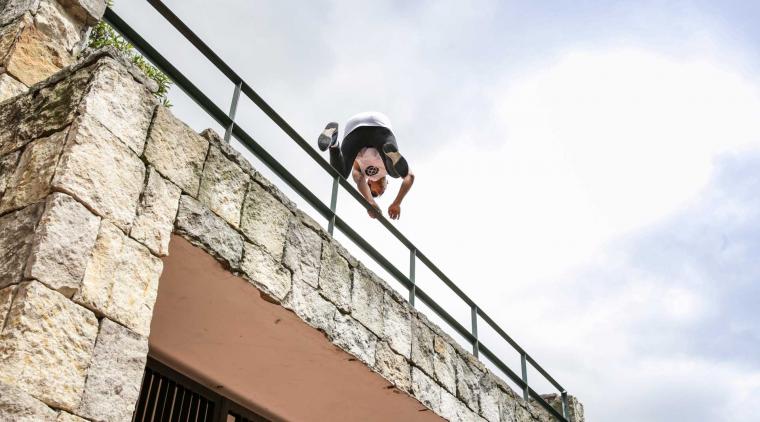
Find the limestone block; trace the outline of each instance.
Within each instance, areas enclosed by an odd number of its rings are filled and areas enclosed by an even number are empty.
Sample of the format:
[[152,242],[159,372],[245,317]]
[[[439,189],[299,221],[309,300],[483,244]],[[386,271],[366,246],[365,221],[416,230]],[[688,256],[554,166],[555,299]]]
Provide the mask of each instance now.
[[0,288],[17,283],[22,279],[24,267],[30,252],[35,229],[44,207],[40,204],[34,204],[23,209],[0,217]]
[[335,325],[335,317],[338,312],[337,308],[331,303],[323,298],[316,289],[301,281],[294,279],[290,293],[282,303],[285,308],[290,309],[303,320],[311,326],[320,330],[329,336],[332,335]]
[[0,421],[15,422],[51,422],[56,421],[56,412],[24,391],[13,386],[0,382]]
[[94,118],[139,156],[144,149],[148,131],[154,112],[157,100],[145,86],[137,82],[131,74],[120,64],[110,57],[99,60],[100,65],[94,73],[87,92],[81,104],[82,112]]
[[162,177],[154,168],[150,167],[146,186],[137,209],[137,215],[130,232],[131,237],[143,243],[154,253],[160,256],[167,256],[171,233],[177,213],[181,191],[178,187]]
[[517,421],[516,406],[517,406],[516,402],[521,399],[516,397],[511,391],[509,392],[501,391],[499,395],[499,401],[498,403],[499,407],[500,421]]
[[6,316],[10,308],[15,291],[16,285],[12,285],[7,287],[0,289],[0,327],[4,326]]
[[80,200],[97,213],[111,221],[127,233],[136,214],[137,203],[145,181],[145,167],[142,161],[103,126],[92,118],[84,116],[77,119],[72,126],[53,183],[53,187],[70,194]]
[[480,368],[473,364],[467,357],[463,357],[462,354],[457,353],[455,365],[457,385],[456,392],[457,397],[465,403],[468,407],[474,411],[479,412],[480,379],[483,377],[484,373]]
[[289,292],[291,288],[291,276],[290,272],[276,261],[259,247],[253,244],[245,242],[244,253],[241,265],[242,271],[253,281],[255,285],[275,299],[282,301]]
[[12,22],[19,17],[28,12],[32,14],[36,13],[39,4],[39,0],[0,0],[0,27],[4,26]]
[[292,271],[294,283],[297,280],[306,283],[315,288],[318,288],[318,283],[321,261],[322,239],[318,234],[296,219],[292,219],[287,236],[283,256],[283,264]]
[[144,153],[146,158],[159,172],[192,196],[197,196],[202,170],[210,144],[188,126],[170,113],[167,108],[160,106],[156,109]]
[[[468,408],[452,394],[444,389],[441,394],[440,416],[450,421],[463,422],[481,422],[486,420],[477,415]],[[503,422],[515,422],[512,420],[506,420]]]
[[5,192],[8,181],[15,170],[17,164],[19,160],[20,152],[17,151],[1,157],[0,158],[0,198],[2,198],[4,192]]
[[394,384],[398,388],[404,391],[411,392],[411,367],[408,361],[402,356],[394,352],[384,340],[377,344],[374,369],[386,379]]
[[1,102],[21,94],[27,91],[27,86],[18,81],[7,73],[2,73],[0,76],[0,102]]
[[5,61],[6,71],[25,85],[30,86],[45,79],[74,62],[74,57],[66,49],[58,39],[53,38],[32,24],[26,24],[19,35],[10,54]]
[[69,297],[79,288],[91,250],[94,245],[100,222],[100,218],[94,215],[82,205],[69,196],[59,193],[53,193],[46,201],[46,208],[41,218],[33,243],[31,254],[25,272],[25,277],[36,279],[49,287],[62,293]]
[[125,235],[116,226],[103,219],[100,230],[83,278],[81,290],[74,296],[74,300],[86,307],[106,316],[145,336],[149,334],[150,324],[156,297],[158,282],[163,266],[162,261],[151,254],[146,247]]
[[[10,101],[0,102],[0,156],[5,156],[10,152],[19,147],[19,143],[16,140],[16,135],[22,114],[22,109],[29,104],[31,100],[28,96],[21,96]],[[28,113],[28,110],[23,111]]]
[[61,130],[72,122],[77,115],[78,106],[82,98],[91,75],[99,65],[96,63],[89,66],[81,68],[72,74],[54,84],[43,87],[34,93],[19,111],[20,121],[16,138],[13,143],[3,146],[0,155],[17,148],[30,141]]
[[176,223],[176,231],[198,246],[225,262],[233,269],[239,268],[243,250],[244,238],[223,220],[194,199],[186,195],[181,195]]
[[148,352],[148,339],[107,319],[103,319],[101,324],[94,351],[92,361],[88,374],[83,397],[77,413],[86,418],[94,420],[111,421],[129,421],[132,416],[138,397]]
[[62,295],[47,288],[39,282],[33,281],[20,284],[6,321],[5,327],[0,335],[0,381],[19,387],[50,406],[71,411],[78,405],[84,386],[99,324],[94,314],[70,301]]
[[378,340],[376,336],[357,321],[347,315],[336,313],[335,318],[335,327],[330,338],[333,343],[353,355],[366,364],[371,367],[375,366],[376,350]]
[[433,363],[435,379],[447,390],[451,393],[456,393],[456,373],[455,369],[456,353],[454,347],[441,336],[434,336],[434,350]]
[[323,295],[340,309],[346,312],[350,312],[351,291],[352,281],[352,271],[347,262],[338,252],[333,243],[329,243],[325,242],[323,245],[319,278],[319,287]]
[[57,419],[54,420],[57,422],[88,422],[88,421],[75,415],[69,413],[64,411],[60,411],[58,415]]
[[77,44],[81,43],[84,32],[84,25],[71,15],[55,0],[42,0],[40,3],[34,18],[36,28],[50,39],[56,42],[68,52],[72,52]]
[[480,415],[490,422],[500,422],[500,410],[501,392],[492,378],[494,376],[488,373],[482,377],[480,383],[479,406],[479,411]]
[[242,213],[240,227],[243,233],[252,241],[262,246],[278,260],[282,258],[289,222],[292,217],[290,210],[257,183],[250,182]]
[[354,270],[352,294],[351,299],[351,315],[357,320],[374,333],[380,337],[384,335],[383,304],[385,291],[382,285],[372,273],[361,265]]
[[408,359],[411,359],[412,339],[411,314],[407,305],[389,291],[385,291],[383,306],[383,321],[384,319],[383,337],[389,344],[392,349]]
[[411,381],[412,385],[412,393],[416,399],[420,401],[424,405],[435,412],[440,413],[442,391],[443,391],[442,387],[439,385],[431,378],[417,367],[413,366],[412,369]]
[[241,168],[225,157],[219,149],[212,146],[209,150],[209,154],[203,170],[198,199],[233,226],[238,227],[240,222],[242,207],[249,181],[249,177]]
[[412,319],[411,354],[411,360],[416,366],[420,368],[426,373],[432,376],[434,373],[433,359],[434,353],[434,334],[430,328],[422,321],[416,317]]
[[55,172],[58,161],[65,142],[66,132],[62,131],[35,141],[28,145],[22,154],[15,171],[9,179],[5,193],[0,201],[0,213],[4,213],[10,210],[14,210],[39,201],[48,195],[51,189],[51,181]]
[[95,25],[102,17],[106,8],[106,0],[57,0],[73,15],[81,22],[91,26]]

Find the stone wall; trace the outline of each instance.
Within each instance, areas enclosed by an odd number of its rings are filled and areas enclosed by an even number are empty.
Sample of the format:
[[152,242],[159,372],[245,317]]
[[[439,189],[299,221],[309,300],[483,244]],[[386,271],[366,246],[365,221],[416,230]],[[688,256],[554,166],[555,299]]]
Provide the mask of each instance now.
[[[30,89],[0,104],[0,420],[60,420],[129,421],[135,405],[147,354],[147,342],[163,257],[168,253],[171,233],[179,234],[217,258],[230,271],[250,281],[274,303],[281,304],[394,385],[449,421],[548,421],[478,361],[357,260],[210,129],[198,134],[157,103],[145,78],[111,51],[100,51],[35,85],[29,76]],[[21,20],[39,16],[43,1],[11,2],[7,4],[38,4],[37,15],[23,11]]]

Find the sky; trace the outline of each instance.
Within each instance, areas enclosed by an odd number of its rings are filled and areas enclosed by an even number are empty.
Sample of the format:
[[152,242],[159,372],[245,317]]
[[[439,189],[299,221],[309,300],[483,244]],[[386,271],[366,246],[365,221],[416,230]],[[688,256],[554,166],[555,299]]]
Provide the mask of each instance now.
[[[756,422],[760,401],[760,178],[760,3],[752,1],[420,1],[225,1],[175,0],[165,2],[310,142],[330,120],[342,123],[355,112],[378,109],[390,117],[401,149],[418,178],[395,225],[427,255],[562,384],[585,404],[587,421],[669,422],[674,420]],[[203,59],[144,2],[117,1],[116,10],[225,111],[229,106],[233,85]],[[328,204],[331,179],[247,100],[242,101],[237,116],[239,124]],[[344,192],[338,199],[338,213],[405,272],[408,266],[408,254]],[[418,264],[417,281],[467,327],[469,310]],[[198,130],[219,127],[176,87],[171,93],[174,112]],[[516,370],[520,361],[503,341],[481,324],[480,337]],[[252,156],[253,163],[295,200],[297,196]],[[537,391],[552,392],[533,370],[528,376]],[[386,208],[392,200],[390,192],[378,202]],[[297,201],[305,211],[317,216],[303,201]],[[358,257],[364,256],[338,234]]]

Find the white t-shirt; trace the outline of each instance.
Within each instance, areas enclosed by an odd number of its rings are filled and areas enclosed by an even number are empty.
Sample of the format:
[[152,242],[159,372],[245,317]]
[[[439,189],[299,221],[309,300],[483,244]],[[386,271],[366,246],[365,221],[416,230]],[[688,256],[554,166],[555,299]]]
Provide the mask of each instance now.
[[393,131],[390,121],[387,116],[379,112],[369,111],[371,112],[363,112],[355,115],[348,119],[345,126],[344,133],[344,138],[354,130],[359,127],[366,126],[375,126],[384,127],[392,131]]
[[377,149],[370,147],[362,148],[357,155],[356,160],[363,176],[367,179],[373,181],[379,180],[387,175],[387,173],[383,159]]

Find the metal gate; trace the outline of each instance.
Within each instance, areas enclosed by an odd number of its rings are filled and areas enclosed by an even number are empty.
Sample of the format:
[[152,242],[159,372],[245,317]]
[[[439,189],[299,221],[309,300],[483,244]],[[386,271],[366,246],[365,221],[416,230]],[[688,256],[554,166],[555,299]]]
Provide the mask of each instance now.
[[216,393],[167,366],[149,357],[146,366],[138,402],[132,418],[133,422],[271,422],[255,413]]

